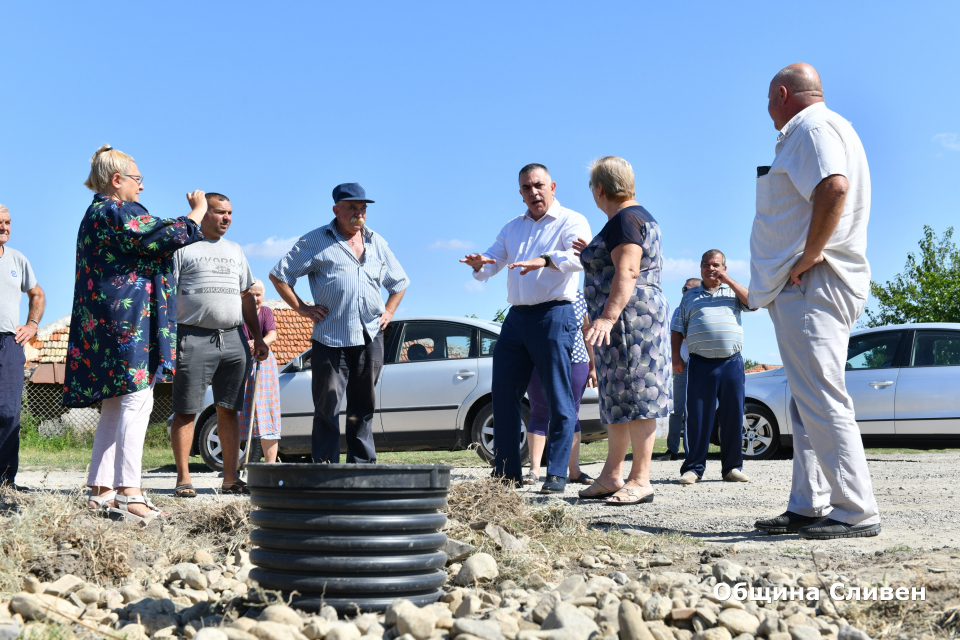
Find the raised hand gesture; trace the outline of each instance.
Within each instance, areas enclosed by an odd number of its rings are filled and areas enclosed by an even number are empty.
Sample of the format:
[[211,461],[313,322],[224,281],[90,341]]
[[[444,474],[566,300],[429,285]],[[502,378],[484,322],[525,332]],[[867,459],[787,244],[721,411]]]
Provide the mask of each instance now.
[[496,259],[486,257],[478,253],[476,254],[469,254],[465,256],[465,258],[459,261],[468,265],[475,271],[479,271],[485,264],[496,264]]

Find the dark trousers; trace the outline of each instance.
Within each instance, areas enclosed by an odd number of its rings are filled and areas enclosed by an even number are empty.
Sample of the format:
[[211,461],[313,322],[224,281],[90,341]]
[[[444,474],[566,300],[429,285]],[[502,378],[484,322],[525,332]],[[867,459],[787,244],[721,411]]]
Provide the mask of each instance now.
[[719,431],[721,454],[721,473],[725,475],[735,469],[742,469],[742,432],[745,389],[745,376],[742,356],[738,353],[727,358],[705,358],[691,353],[687,368],[686,406],[687,414],[684,440],[687,456],[681,467],[681,474],[692,471],[702,478],[705,470],[705,465],[715,418],[719,417]]
[[556,301],[534,305],[513,306],[508,313],[494,349],[492,386],[494,421],[495,475],[522,476],[522,466],[520,450],[522,418],[521,401],[529,385],[534,368],[538,371],[549,408],[550,418],[547,452],[547,474],[566,477],[569,458],[577,416],[572,389],[570,356],[577,333],[577,321],[571,302]]
[[25,355],[23,347],[15,342],[13,333],[0,333],[0,482],[13,483],[18,472],[19,460],[19,439],[22,397],[24,378]]
[[376,456],[372,425],[375,411],[375,387],[383,362],[383,334],[379,333],[369,344],[346,347],[329,347],[316,341],[312,341],[312,392],[314,404],[314,415],[312,437],[312,461],[338,463],[340,459],[339,405],[346,393],[346,463],[376,463]]

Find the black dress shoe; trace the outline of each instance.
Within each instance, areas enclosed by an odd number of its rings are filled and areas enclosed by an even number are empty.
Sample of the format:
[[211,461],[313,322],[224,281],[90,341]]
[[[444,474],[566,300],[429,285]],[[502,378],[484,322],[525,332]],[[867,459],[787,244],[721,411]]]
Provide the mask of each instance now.
[[565,491],[566,480],[565,476],[547,475],[545,481],[542,486],[540,492],[542,494],[561,494]]
[[826,516],[809,517],[794,513],[786,510],[783,514],[769,519],[759,520],[755,522],[755,528],[770,534],[777,534],[796,533],[803,527],[810,525],[814,525],[825,519]]
[[823,540],[843,538],[856,538],[877,536],[881,531],[880,523],[855,525],[844,523],[828,517],[819,522],[801,527],[799,531],[800,538]]

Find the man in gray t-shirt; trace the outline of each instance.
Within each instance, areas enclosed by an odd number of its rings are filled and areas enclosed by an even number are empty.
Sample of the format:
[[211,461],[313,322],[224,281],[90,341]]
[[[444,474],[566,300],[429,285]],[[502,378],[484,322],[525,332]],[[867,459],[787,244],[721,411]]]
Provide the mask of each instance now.
[[[16,487],[14,483],[18,468],[19,441],[21,406],[24,378],[25,355],[23,345],[35,336],[44,308],[44,292],[37,283],[30,263],[22,253],[6,246],[11,234],[11,219],[7,208],[0,204],[0,486]],[[24,292],[29,296],[28,321],[23,325],[19,325],[19,315],[21,299]]]
[[216,415],[216,427],[221,446],[224,477],[222,491],[228,493],[250,493],[237,474],[240,450],[238,412],[243,406],[245,382],[252,356],[240,328],[245,321],[254,341],[254,355],[258,361],[267,358],[268,350],[262,339],[255,302],[249,291],[254,278],[240,246],[222,237],[232,223],[232,206],[227,196],[207,192],[208,210],[201,224],[204,240],[180,249],[173,256],[173,273],[177,280],[177,359],[173,385],[174,418],[171,431],[171,438],[178,474],[174,495],[178,497],[196,497],[188,467],[196,414],[203,411],[207,387],[212,383]]

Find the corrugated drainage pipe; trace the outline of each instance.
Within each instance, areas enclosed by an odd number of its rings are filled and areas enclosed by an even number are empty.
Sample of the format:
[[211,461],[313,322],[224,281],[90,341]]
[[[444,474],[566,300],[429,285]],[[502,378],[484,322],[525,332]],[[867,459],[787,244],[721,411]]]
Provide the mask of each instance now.
[[292,601],[297,608],[316,611],[325,603],[342,611],[383,611],[395,598],[406,598],[420,606],[438,601],[445,581],[445,511],[452,467],[435,465],[273,464],[248,464],[252,503],[257,509],[251,514],[253,548],[249,557],[256,568],[249,573],[264,589],[297,592]]

